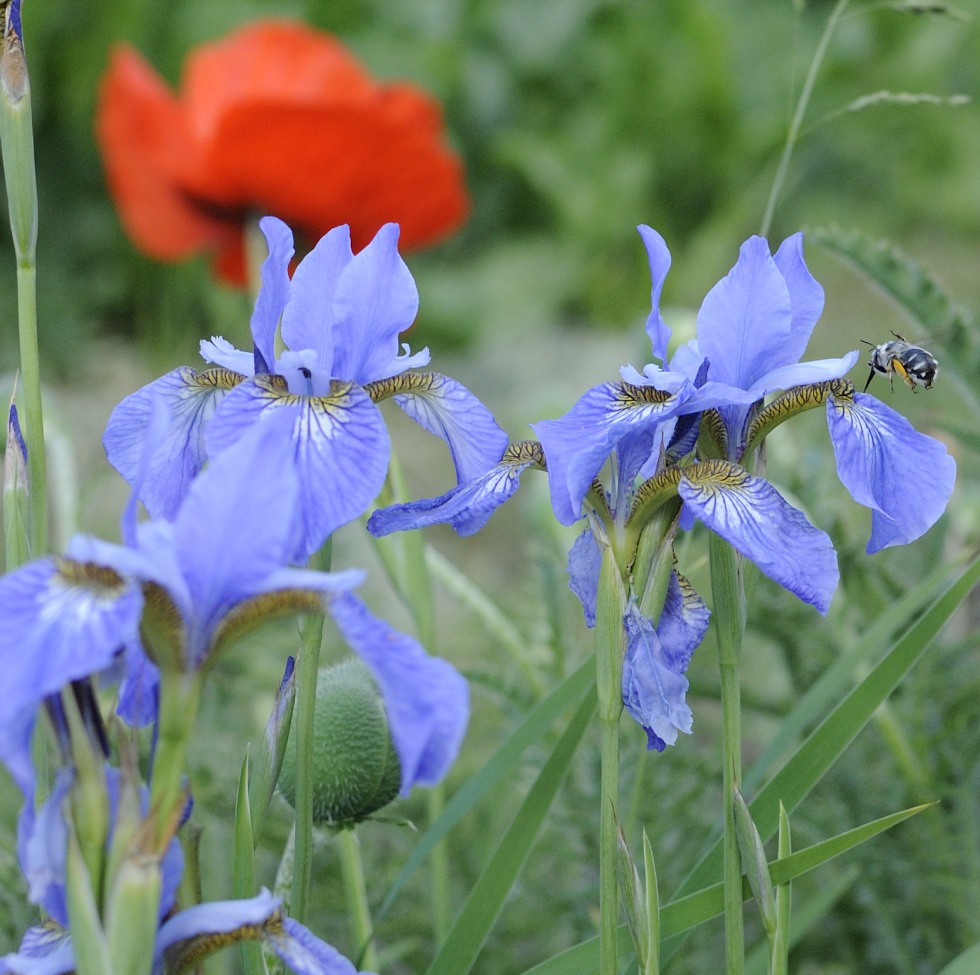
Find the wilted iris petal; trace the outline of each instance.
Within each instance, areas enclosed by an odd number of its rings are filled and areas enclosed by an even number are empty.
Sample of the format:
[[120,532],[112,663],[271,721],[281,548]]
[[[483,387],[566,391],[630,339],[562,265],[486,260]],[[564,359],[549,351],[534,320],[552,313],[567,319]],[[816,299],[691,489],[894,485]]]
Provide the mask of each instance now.
[[677,662],[668,659],[662,642],[651,621],[640,613],[635,604],[631,604],[624,618],[627,641],[627,647],[623,663],[622,688],[624,705],[631,715],[647,732],[649,749],[663,751],[667,744],[675,744],[678,732],[690,733],[693,723],[693,717],[685,698],[689,684]]
[[711,462],[692,466],[681,476],[678,492],[691,512],[770,577],[821,612],[826,613],[839,578],[836,555],[829,537],[810,523],[801,512],[789,505],[768,481],[751,475],[734,465]]
[[415,640],[394,630],[383,621],[373,616],[361,602],[348,593],[341,593],[330,601],[329,610],[347,642],[368,666],[381,691],[402,773],[401,794],[406,796],[414,784],[433,785],[443,778],[457,755],[468,722],[469,698],[466,681],[448,662],[428,655]]
[[915,430],[906,418],[872,396],[855,393],[852,401],[829,398],[827,406],[828,423],[840,479],[857,502],[872,509],[872,529],[866,552],[871,554],[889,546],[911,542],[926,532],[942,515],[953,489],[957,465],[941,442]]
[[602,553],[593,533],[591,526],[587,526],[585,530],[578,536],[569,551],[567,568],[569,576],[569,586],[582,604],[586,625],[590,628],[595,627],[598,589],[601,567]]

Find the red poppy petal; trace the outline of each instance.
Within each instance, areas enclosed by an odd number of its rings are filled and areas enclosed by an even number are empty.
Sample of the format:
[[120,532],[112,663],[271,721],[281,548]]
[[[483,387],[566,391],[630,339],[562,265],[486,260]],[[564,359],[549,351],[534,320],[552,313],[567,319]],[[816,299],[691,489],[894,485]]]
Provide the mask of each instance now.
[[213,138],[224,112],[244,102],[260,99],[277,99],[290,103],[321,103],[327,100],[362,100],[370,97],[375,87],[371,77],[339,41],[330,35],[315,31],[299,23],[266,20],[251,23],[217,41],[197,48],[187,59],[182,82],[182,98],[195,136],[206,141]]
[[365,246],[384,223],[391,221],[401,224],[400,249],[418,248],[441,239],[459,226],[470,210],[460,160],[441,144],[431,123],[439,114],[421,94],[406,98],[406,85],[392,92],[383,92],[368,106],[294,106],[268,102],[243,105],[227,113],[209,163],[211,171],[257,210],[274,213],[315,239],[337,224],[349,223],[355,250]]
[[107,181],[127,233],[140,248],[154,258],[169,260],[182,258],[203,245],[214,242],[229,232],[226,225],[202,215],[187,199],[178,186],[193,163],[196,149],[179,105],[149,65],[132,48],[120,47],[112,53],[107,71],[101,83],[96,119],[96,133],[106,171]]

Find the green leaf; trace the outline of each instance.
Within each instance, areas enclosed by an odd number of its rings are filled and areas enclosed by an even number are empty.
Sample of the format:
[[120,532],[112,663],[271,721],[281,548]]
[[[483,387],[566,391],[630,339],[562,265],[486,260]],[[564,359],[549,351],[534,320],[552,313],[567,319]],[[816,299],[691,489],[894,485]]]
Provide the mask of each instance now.
[[975,975],[980,969],[980,941],[963,952],[941,970],[937,975]]
[[[233,882],[235,897],[243,899],[252,897],[256,894],[253,833],[249,797],[248,749],[241,767],[235,815]],[[243,975],[265,975],[266,970],[260,946],[256,941],[241,941],[239,947]]]
[[[980,559],[974,561],[851,692],[846,695],[826,718],[807,738],[786,764],[763,788],[749,806],[764,843],[776,830],[780,801],[791,812],[804,799],[870,719],[879,705],[887,698],[921,656],[961,603],[980,579]],[[722,850],[720,840],[715,842],[678,891],[679,896],[703,885],[721,875]]]
[[556,794],[595,711],[595,696],[590,687],[590,692],[581,704],[547,760],[511,825],[470,894],[448,937],[428,970],[428,975],[463,975],[470,971],[527,857]]
[[387,914],[405,883],[426,858],[437,843],[483,798],[501,781],[514,775],[526,749],[542,739],[549,727],[587,692],[593,689],[596,669],[591,655],[543,700],[536,705],[478,772],[468,779],[447,804],[441,815],[427,830],[395,880],[385,900],[375,915],[376,925]]
[[820,717],[844,696],[856,673],[869,666],[882,655],[891,639],[912,621],[949,581],[954,570],[950,565],[941,564],[930,572],[915,586],[890,605],[851,646],[843,650],[832,663],[801,696],[743,780],[742,788],[745,793],[753,791],[779,762],[780,758],[797,745],[805,729],[814,725]]
[[[858,827],[770,863],[770,875],[774,884],[784,884],[844,853],[901,822],[936,804],[927,803],[894,813]],[[723,884],[717,883],[666,905],[660,912],[662,937],[670,938],[721,914],[724,908]],[[522,975],[594,975],[598,954],[598,937],[593,937],[526,970]],[[624,923],[618,930],[620,950],[626,952],[631,942],[628,928]],[[746,881],[743,892],[746,899],[752,895]]]

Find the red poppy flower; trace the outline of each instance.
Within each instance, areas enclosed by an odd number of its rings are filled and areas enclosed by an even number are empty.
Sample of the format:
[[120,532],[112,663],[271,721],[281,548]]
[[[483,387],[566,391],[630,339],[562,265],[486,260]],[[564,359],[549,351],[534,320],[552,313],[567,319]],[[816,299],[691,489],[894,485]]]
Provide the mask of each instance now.
[[264,21],[245,26],[224,39],[197,48],[186,61],[179,99],[137,52],[124,46],[114,51],[101,86],[96,128],[110,187],[126,230],[139,248],[157,259],[176,260],[203,249],[214,251],[216,273],[229,282],[242,284],[246,281],[243,232],[245,221],[266,213],[275,214],[314,242],[333,226],[349,223],[354,249],[363,248],[386,221],[401,224],[401,250],[433,244],[459,226],[469,210],[460,161],[443,143],[440,108],[430,97],[408,83],[377,84],[337,39],[295,23]]

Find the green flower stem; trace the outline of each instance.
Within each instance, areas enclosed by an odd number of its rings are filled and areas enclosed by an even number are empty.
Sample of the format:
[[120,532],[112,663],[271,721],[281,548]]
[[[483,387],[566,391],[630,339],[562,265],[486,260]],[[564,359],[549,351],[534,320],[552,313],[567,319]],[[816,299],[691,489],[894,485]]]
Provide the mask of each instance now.
[[150,804],[155,823],[155,841],[157,850],[161,853],[171,839],[174,826],[180,817],[174,815],[175,810],[182,807],[185,800],[184,780],[188,745],[199,708],[203,677],[201,671],[185,674],[171,670],[161,670],[158,738],[154,758]]
[[[301,646],[296,663],[296,698],[293,715],[297,750],[295,804],[295,857],[290,911],[293,918],[302,923],[306,921],[312,870],[313,838],[313,788],[314,714],[318,670],[324,622],[323,615],[308,615],[303,624],[301,634]],[[329,540],[310,559],[309,568],[329,572],[331,560],[331,544]]]
[[833,33],[850,0],[838,0],[827,22],[811,61],[787,135],[760,229],[760,236],[766,237],[770,230],[776,204],[787,174],[789,163],[798,138],[817,76]]
[[739,663],[745,620],[744,587],[739,555],[730,545],[718,536],[711,534],[709,550],[713,604],[712,619],[715,625],[719,654],[723,724],[723,801],[724,895],[725,913],[726,975],[742,975],[744,968],[744,948],[742,866],[736,831],[735,806],[736,792],[741,782],[741,748]]
[[353,828],[343,828],[338,833],[336,839],[344,885],[348,915],[357,952],[357,966],[359,970],[374,971],[378,969],[378,961],[372,940],[373,927],[368,901],[366,884],[359,844]]
[[603,548],[596,612],[595,643],[601,767],[600,786],[599,891],[600,921],[600,975],[617,975],[619,970],[617,949],[618,907],[618,839],[617,826],[619,771],[619,724],[622,708],[623,623],[625,595],[621,574],[607,541]]
[[18,319],[21,373],[23,385],[23,431],[28,450],[31,519],[30,538],[33,557],[39,557],[47,551],[47,510],[46,475],[40,369],[37,335],[36,286],[37,197],[29,78],[23,48],[15,32],[8,26],[4,34],[0,56],[0,139],[11,230],[17,262]]

